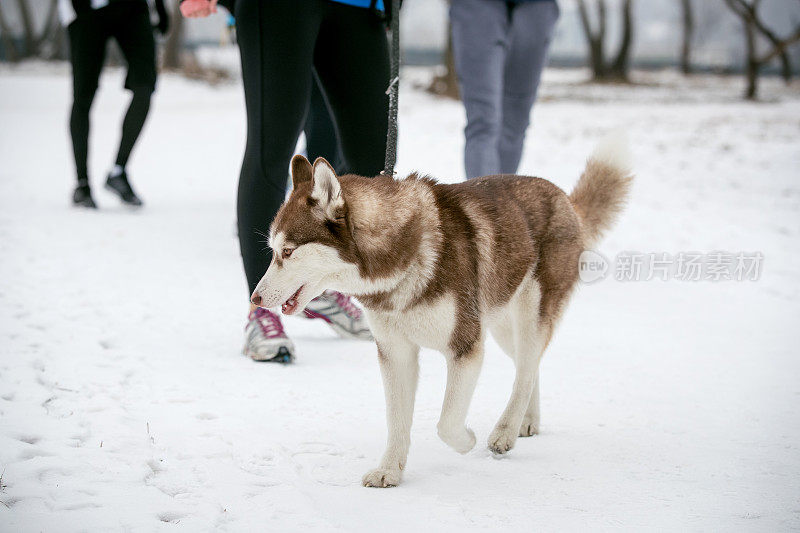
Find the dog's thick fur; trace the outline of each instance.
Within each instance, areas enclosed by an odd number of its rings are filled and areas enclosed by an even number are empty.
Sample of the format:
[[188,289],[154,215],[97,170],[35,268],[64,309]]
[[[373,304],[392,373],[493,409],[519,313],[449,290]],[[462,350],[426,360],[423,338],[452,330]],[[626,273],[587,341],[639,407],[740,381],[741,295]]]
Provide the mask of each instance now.
[[283,306],[285,313],[295,314],[326,288],[356,296],[363,304],[376,341],[385,390],[389,436],[387,449],[378,467],[364,475],[363,485],[377,487],[397,486],[406,463],[418,371],[419,347],[435,348],[446,356],[448,370],[445,397],[438,426],[439,437],[458,452],[465,453],[475,445],[475,435],[464,423],[482,363],[484,338],[489,331],[517,366],[510,401],[487,441],[494,453],[503,454],[513,447],[518,436],[531,436],[539,431],[539,362],[578,279],[579,256],[607,230],[625,202],[632,177],[620,152],[609,143],[594,153],[570,196],[545,179],[508,175],[488,176],[449,186],[414,174],[400,181],[387,177],[336,176],[328,163],[320,158],[312,165],[300,155],[292,160],[293,190],[272,223],[270,241],[275,257],[252,297],[263,307]]

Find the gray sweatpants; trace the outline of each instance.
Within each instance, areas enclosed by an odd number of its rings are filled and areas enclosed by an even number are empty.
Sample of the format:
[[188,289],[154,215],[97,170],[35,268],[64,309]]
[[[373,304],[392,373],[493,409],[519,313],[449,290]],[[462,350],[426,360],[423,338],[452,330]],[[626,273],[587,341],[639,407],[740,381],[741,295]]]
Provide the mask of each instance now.
[[467,178],[501,173],[516,174],[521,157],[525,134],[552,36],[560,11],[555,1],[538,1],[514,3],[500,0],[452,0],[450,11],[454,57],[467,119],[465,131],[465,166]]

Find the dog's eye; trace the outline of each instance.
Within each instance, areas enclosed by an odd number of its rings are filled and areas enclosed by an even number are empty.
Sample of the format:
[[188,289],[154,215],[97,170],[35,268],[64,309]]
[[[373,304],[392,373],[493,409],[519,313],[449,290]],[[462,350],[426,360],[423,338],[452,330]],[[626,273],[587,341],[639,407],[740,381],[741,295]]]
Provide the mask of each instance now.
[[283,248],[282,252],[282,256],[284,259],[289,258],[292,254],[294,250],[295,249],[289,248]]

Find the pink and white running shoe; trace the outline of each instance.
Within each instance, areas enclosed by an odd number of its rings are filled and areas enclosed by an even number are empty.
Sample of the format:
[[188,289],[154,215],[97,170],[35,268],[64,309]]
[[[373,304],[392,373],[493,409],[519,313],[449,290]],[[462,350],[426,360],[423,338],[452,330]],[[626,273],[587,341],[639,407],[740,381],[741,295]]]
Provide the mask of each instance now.
[[304,313],[307,318],[318,318],[324,320],[341,337],[372,341],[373,337],[370,331],[362,310],[356,305],[352,298],[336,291],[326,290],[323,294],[313,299],[306,307]]
[[284,331],[280,316],[264,308],[257,308],[249,314],[248,322],[245,328],[245,345],[242,352],[256,361],[265,361],[285,363],[293,362],[295,348],[293,342],[289,339]]

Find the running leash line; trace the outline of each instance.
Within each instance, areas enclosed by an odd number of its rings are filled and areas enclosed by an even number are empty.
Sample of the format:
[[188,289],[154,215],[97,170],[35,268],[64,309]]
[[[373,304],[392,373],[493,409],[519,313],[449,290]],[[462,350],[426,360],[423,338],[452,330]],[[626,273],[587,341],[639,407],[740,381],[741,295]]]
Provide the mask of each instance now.
[[392,38],[391,47],[390,83],[386,91],[389,96],[389,106],[385,161],[385,166],[381,174],[394,177],[394,169],[397,157],[398,121],[399,71],[400,56],[399,47],[399,13],[401,0],[391,0],[391,17],[390,26]]

